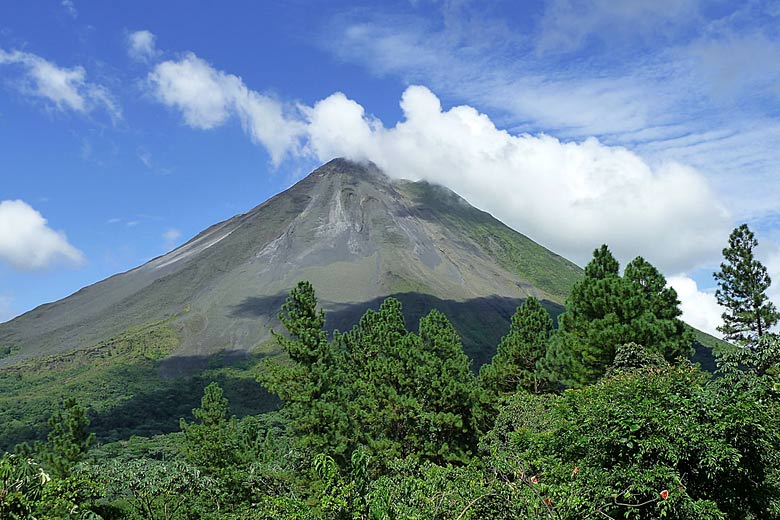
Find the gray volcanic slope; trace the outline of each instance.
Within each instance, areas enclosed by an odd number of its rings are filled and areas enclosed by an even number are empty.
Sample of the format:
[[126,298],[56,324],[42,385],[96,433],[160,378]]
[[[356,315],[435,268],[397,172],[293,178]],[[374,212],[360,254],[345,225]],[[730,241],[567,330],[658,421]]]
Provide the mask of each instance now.
[[5,366],[22,359],[88,346],[132,327],[172,315],[181,340],[176,357],[207,356],[223,350],[248,351],[270,337],[270,329],[278,326],[277,314],[287,292],[301,279],[311,280],[326,311],[329,328],[348,328],[367,307],[376,307],[385,296],[394,295],[403,301],[411,325],[434,305],[449,315],[463,336],[465,348],[480,362],[508,327],[508,319],[522,299],[534,294],[555,310],[582,272],[580,268],[500,223],[490,215],[475,208],[446,188],[425,183],[393,180],[373,166],[336,159],[319,168],[297,184],[250,211],[210,227],[180,247],[137,268],[91,285],[60,301],[42,306],[0,326],[0,344],[19,348],[18,354],[0,361]]

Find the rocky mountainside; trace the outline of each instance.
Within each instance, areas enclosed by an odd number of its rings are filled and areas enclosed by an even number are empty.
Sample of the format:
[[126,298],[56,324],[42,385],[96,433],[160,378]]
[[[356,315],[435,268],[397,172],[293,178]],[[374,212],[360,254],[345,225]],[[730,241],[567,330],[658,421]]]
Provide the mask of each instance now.
[[94,345],[134,327],[169,317],[178,335],[178,346],[163,367],[174,374],[196,362],[222,351],[246,352],[270,339],[270,330],[278,326],[277,313],[288,291],[302,278],[311,281],[327,314],[328,328],[347,329],[369,307],[376,307],[386,296],[394,295],[403,302],[410,326],[433,306],[448,314],[464,337],[464,347],[478,363],[489,358],[517,305],[530,294],[539,297],[552,311],[561,306],[572,284],[582,275],[579,267],[514,231],[442,186],[391,179],[374,166],[336,159],[320,167],[298,183],[246,213],[210,227],[180,247],[137,268],[91,285],[64,299],[40,307],[0,326],[0,346],[11,346],[15,354],[0,360],[0,366],[9,366],[22,360]]

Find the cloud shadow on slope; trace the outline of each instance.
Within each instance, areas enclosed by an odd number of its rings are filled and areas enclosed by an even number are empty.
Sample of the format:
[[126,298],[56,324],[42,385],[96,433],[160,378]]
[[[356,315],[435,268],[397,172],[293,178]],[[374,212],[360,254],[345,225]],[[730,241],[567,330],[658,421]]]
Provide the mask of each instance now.
[[[366,301],[350,303],[320,302],[325,312],[326,328],[330,334],[336,329],[342,331],[350,330],[368,309],[377,310],[382,302],[388,297],[397,298],[402,304],[404,316],[408,330],[417,331],[419,324],[419,320],[433,309],[443,312],[450,320],[462,338],[464,350],[474,362],[475,369],[491,359],[501,338],[508,332],[511,317],[525,299],[499,296],[482,297],[461,301],[442,299],[428,294],[412,292],[404,292],[376,298]],[[250,297],[232,308],[229,316],[236,318],[248,318],[266,316],[276,316],[287,294]],[[542,303],[555,319],[564,307],[544,299]],[[281,326],[277,321],[276,329],[280,330]]]

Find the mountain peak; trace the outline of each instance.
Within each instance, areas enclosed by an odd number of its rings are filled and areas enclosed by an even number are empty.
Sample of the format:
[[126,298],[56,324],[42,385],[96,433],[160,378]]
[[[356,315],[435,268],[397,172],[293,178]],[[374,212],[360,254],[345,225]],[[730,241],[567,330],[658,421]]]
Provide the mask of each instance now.
[[182,246],[131,271],[119,274],[0,326],[0,344],[17,345],[23,358],[95,344],[133,327],[171,316],[180,332],[179,356],[206,356],[222,350],[248,350],[270,338],[270,330],[279,326],[277,313],[290,289],[300,280],[312,281],[323,307],[330,312],[328,327],[350,327],[357,313],[391,295],[401,298],[412,318],[433,306],[462,313],[476,305],[467,316],[451,316],[454,320],[473,319],[490,322],[491,334],[462,330],[467,351],[484,356],[485,349],[495,346],[517,304],[530,294],[549,301],[551,306],[561,303],[572,283],[582,274],[580,269],[472,206],[446,188],[425,183],[393,180],[372,163],[336,158],[323,165],[295,185],[245,213],[210,227]]
[[329,161],[313,171],[309,176],[320,177],[339,175],[348,175],[366,178],[381,179],[389,179],[387,175],[374,163],[367,160],[361,161],[338,157]]

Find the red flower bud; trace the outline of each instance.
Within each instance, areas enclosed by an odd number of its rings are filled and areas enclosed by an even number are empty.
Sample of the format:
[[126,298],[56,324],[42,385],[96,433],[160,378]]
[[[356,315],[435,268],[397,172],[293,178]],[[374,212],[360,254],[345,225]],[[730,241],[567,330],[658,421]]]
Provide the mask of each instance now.
[[660,492],[661,499],[665,500],[667,499],[669,494],[668,490],[665,489]]
[[531,479],[530,479],[533,484],[538,484],[538,478],[536,476],[532,476]]

